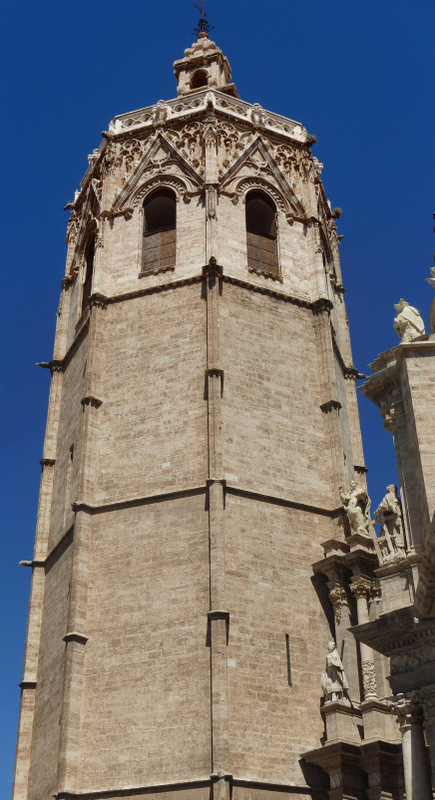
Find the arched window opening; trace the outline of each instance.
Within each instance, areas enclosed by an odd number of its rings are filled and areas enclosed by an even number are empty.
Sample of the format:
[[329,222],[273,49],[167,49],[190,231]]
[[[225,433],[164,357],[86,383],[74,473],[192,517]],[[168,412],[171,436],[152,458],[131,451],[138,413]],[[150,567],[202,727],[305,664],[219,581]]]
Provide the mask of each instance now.
[[197,70],[193,75],[191,79],[190,85],[191,89],[197,89],[208,85],[208,77],[207,73],[203,70]]
[[247,240],[248,268],[255,270],[278,275],[276,217],[276,209],[274,203],[265,195],[261,192],[253,191],[246,196],[246,218]]
[[176,242],[176,202],[174,193],[170,190],[162,189],[154,193],[144,201],[144,231],[142,272],[161,270],[171,267],[175,265]]
[[95,235],[92,235],[88,242],[85,249],[85,277],[83,285],[82,304],[82,313],[88,304],[88,300],[91,294],[94,265],[95,249]]

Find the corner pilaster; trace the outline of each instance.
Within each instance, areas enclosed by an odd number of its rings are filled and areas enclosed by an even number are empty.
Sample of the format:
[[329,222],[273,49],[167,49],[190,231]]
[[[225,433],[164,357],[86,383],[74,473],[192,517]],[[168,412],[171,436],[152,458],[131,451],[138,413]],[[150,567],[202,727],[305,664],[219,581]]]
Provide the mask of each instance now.
[[208,638],[210,649],[211,690],[211,725],[212,729],[211,746],[212,790],[214,800],[229,800],[230,784],[227,778],[229,774],[228,699],[227,651],[230,623],[226,602],[225,531],[224,521],[225,499],[225,481],[222,473],[221,408],[224,386],[224,376],[219,357],[219,301],[221,290],[222,269],[217,263],[215,258],[211,258],[203,271],[206,303],[206,384],[208,435],[208,470],[207,489],[209,544],[209,593]]

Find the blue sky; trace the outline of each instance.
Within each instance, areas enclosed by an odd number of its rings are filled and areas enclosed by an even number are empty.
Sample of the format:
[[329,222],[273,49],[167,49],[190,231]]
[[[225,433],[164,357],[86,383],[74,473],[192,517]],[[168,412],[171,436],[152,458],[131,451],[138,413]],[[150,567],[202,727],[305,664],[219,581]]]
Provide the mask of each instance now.
[[[4,645],[1,672],[0,800],[10,797],[30,576],[30,570],[18,567],[18,561],[32,556],[49,375],[33,364],[51,359],[56,311],[65,258],[66,203],[71,201],[87,166],[87,154],[100,144],[100,133],[115,115],[176,96],[172,63],[191,42],[198,14],[189,0],[138,1],[80,0],[70,3],[4,0],[1,67],[3,206],[1,218],[2,273],[5,283],[1,328],[4,378],[1,405],[3,452],[1,560],[1,639]],[[435,247],[432,214],[435,210],[433,141],[435,125],[433,53],[434,1],[374,0],[301,3],[209,0],[207,5],[216,29],[210,34],[229,58],[240,97],[302,122],[319,139],[312,152],[324,163],[323,181],[332,205],[343,209],[338,232],[344,235],[341,256],[355,365],[363,372],[378,353],[399,342],[393,329],[394,305],[401,296],[420,309],[426,321],[434,292],[426,282]],[[361,396],[361,412],[370,493],[376,508],[386,485],[397,477],[391,438],[383,429],[377,410]]]

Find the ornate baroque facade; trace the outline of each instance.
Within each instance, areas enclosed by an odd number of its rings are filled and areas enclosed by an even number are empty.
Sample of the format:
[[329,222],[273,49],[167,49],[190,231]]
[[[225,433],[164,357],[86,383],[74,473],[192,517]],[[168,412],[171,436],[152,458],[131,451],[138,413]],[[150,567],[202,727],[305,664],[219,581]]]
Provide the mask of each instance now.
[[[51,390],[42,471],[13,800],[132,798],[274,800],[281,796],[369,800],[403,797],[401,731],[388,699],[393,691],[420,687],[388,682],[390,646],[382,627],[385,613],[399,613],[385,601],[387,583],[403,589],[430,569],[424,550],[433,503],[421,493],[430,471],[429,459],[414,480],[404,454],[414,446],[405,434],[398,445],[404,467],[407,555],[386,565],[371,529],[355,389],[358,372],[352,363],[339,260],[335,217],[321,185],[321,165],[311,153],[312,138],[300,124],[240,100],[225,56],[203,32],[175,65],[178,98],[115,118],[94,154],[70,210],[67,264],[60,302],[51,371]],[[406,416],[413,405],[401,370],[433,352],[431,342],[399,346],[380,394],[387,417]],[[433,661],[425,645],[433,630],[425,623],[412,623],[418,654]],[[427,592],[416,593],[422,614],[433,615],[433,584],[426,578]],[[408,643],[392,661],[393,674],[407,672]],[[377,372],[366,390],[377,401]]]

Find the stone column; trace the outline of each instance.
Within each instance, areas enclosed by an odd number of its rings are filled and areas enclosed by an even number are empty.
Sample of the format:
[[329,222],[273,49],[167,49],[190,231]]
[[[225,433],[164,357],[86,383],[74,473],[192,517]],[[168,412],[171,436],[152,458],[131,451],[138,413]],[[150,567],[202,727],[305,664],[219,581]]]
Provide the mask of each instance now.
[[427,742],[429,746],[433,781],[435,782],[435,684],[425,687],[419,691],[419,695],[423,710],[424,716],[424,724]]
[[398,695],[396,701],[393,705],[393,710],[398,719],[402,736],[403,761],[405,782],[406,800],[433,800],[431,786],[430,775],[423,729],[423,712],[417,701],[414,693],[408,696]]
[[[376,678],[373,651],[367,644],[360,642],[361,665],[363,688],[364,700],[371,700],[377,698]],[[370,579],[362,575],[355,575],[352,580],[350,586],[352,592],[356,598],[358,623],[360,625],[369,622],[368,599],[371,589],[371,583]]]

